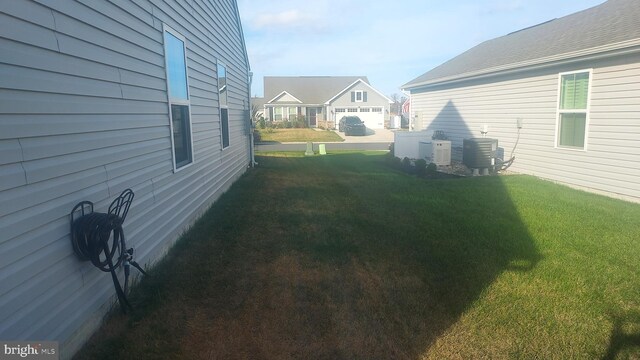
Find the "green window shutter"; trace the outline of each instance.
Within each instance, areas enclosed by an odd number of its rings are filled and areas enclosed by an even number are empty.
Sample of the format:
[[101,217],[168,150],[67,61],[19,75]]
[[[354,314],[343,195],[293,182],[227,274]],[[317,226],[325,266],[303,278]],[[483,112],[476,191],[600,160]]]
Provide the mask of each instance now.
[[351,102],[355,102],[355,91],[352,91],[351,94]]
[[363,102],[367,102],[367,93],[365,90],[363,93]]

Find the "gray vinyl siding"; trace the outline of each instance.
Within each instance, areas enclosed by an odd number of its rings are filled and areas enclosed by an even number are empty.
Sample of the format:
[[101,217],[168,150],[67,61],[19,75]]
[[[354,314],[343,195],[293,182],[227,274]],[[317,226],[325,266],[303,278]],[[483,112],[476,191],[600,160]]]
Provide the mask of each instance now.
[[[490,128],[487,137],[497,138],[506,158],[510,155],[516,140],[516,119],[522,117],[524,124],[515,154],[516,158],[511,170],[534,175],[573,186],[640,202],[640,101],[640,55],[636,54],[618,58],[580,63],[508,76],[494,77],[486,80],[468,81],[454,85],[442,86],[420,91],[412,91],[412,112],[418,116],[416,128],[430,130],[443,130],[453,142],[454,147],[461,147],[463,138],[480,137],[481,126],[486,123]],[[593,69],[591,81],[591,100],[586,151],[555,148],[556,115],[558,100],[559,72]]]
[[[248,88],[248,64],[235,0],[151,1],[147,0],[79,1],[20,0],[0,2],[0,340],[59,340],[63,359],[70,357],[95,329],[114,300],[114,291],[109,274],[77,260],[69,240],[69,213],[74,205],[84,199],[94,202],[96,211],[105,212],[110,202],[126,188],[133,188],[135,198],[124,226],[128,244],[136,248],[136,258],[140,264],[152,265],[163,256],[180,234],[218,198],[245,170],[249,162],[249,137],[247,132]],[[185,37],[189,84],[194,155],[193,163],[177,172],[173,170],[162,28],[164,23]],[[216,68],[217,60],[228,65],[230,147],[222,151]]]

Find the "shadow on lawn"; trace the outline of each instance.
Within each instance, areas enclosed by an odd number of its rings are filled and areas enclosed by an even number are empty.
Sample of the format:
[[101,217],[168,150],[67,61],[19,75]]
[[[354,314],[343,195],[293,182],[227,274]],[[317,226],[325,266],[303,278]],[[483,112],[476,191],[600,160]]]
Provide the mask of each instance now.
[[[288,248],[273,263],[285,263],[269,267],[279,291],[277,302],[285,307],[279,330],[287,329],[285,338],[299,339],[294,343],[303,344],[295,354],[313,358],[420,358],[474,303],[499,275],[505,272],[525,272],[531,270],[541,258],[499,178],[494,177],[440,181],[431,181],[389,172],[380,160],[360,153],[325,157],[289,159],[263,158],[259,161],[277,177],[264,181],[264,186],[273,191],[273,198],[260,198],[261,202],[274,203],[279,198],[287,198],[271,222],[285,231],[280,245]],[[284,180],[303,170],[295,182]]]
[[[100,332],[100,339],[89,344],[77,358],[122,358],[321,359],[421,359],[503,273],[529,271],[541,258],[499,177],[450,180],[425,180],[389,170],[380,156],[345,154],[304,158],[284,157],[259,157],[260,166],[243,178],[203,217],[149,277],[144,279],[132,298],[136,311],[128,321],[121,317],[111,321]],[[438,354],[447,357],[464,356],[466,344],[462,343]]]
[[[635,312],[631,314],[617,315],[611,315],[613,321],[614,327],[612,331],[607,352],[603,357],[603,360],[611,360],[615,359],[626,350],[635,348],[636,349],[640,349],[640,313]],[[630,332],[629,329],[633,329]]]

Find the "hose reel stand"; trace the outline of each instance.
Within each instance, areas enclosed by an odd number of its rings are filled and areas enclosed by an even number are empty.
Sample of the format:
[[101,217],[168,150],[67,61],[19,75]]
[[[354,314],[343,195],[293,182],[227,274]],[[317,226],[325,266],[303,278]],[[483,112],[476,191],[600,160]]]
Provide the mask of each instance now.
[[[81,261],[89,261],[101,271],[110,272],[118,299],[123,313],[132,308],[126,297],[130,272],[130,266],[133,266],[143,274],[148,275],[133,258],[134,248],[126,248],[124,232],[122,226],[128,213],[134,194],[131,189],[126,189],[111,203],[107,213],[94,212],[94,204],[89,201],[83,201],[75,205],[70,215],[71,221],[71,240],[74,251]],[[124,268],[124,289],[120,284],[116,271],[122,264]]]

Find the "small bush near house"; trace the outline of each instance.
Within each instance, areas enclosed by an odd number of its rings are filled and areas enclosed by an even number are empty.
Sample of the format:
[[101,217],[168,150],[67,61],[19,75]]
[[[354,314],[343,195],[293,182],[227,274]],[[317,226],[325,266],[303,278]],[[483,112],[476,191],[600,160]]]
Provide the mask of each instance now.
[[259,127],[261,129],[265,129],[266,127],[266,121],[264,117],[260,117],[260,118],[257,122],[257,127]]
[[419,159],[415,161],[415,171],[418,176],[422,176],[426,175],[427,165],[426,160],[422,159]]
[[437,167],[435,163],[431,163],[426,167],[425,171],[425,175],[431,177],[433,177],[437,175]]
[[402,161],[402,168],[405,172],[409,173],[413,173],[414,171],[411,161],[408,157],[404,157]]

